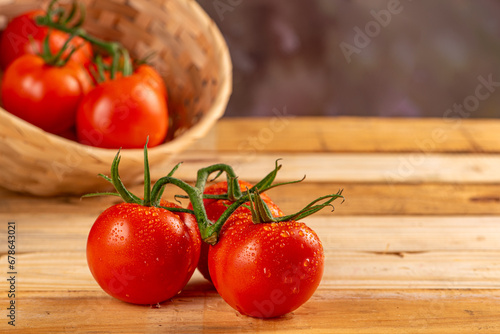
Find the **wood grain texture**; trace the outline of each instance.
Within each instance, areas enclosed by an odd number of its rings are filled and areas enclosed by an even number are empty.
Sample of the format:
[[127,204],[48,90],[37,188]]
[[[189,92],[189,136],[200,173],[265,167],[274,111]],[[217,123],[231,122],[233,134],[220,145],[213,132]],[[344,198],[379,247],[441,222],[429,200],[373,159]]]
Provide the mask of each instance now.
[[363,290],[335,289],[318,292],[302,307],[291,314],[276,319],[262,320],[241,316],[227,305],[217,294],[203,283],[193,282],[187,289],[171,301],[161,304],[159,308],[131,305],[113,299],[98,291],[61,291],[56,295],[52,292],[41,291],[25,295],[22,300],[23,311],[20,315],[19,329],[31,333],[107,333],[111,332],[130,333],[278,333],[365,333],[369,334],[384,333],[447,333],[474,333],[479,332],[494,333],[500,331],[498,316],[500,304],[500,293],[495,290],[472,291],[462,290]]
[[[107,207],[118,202],[118,198],[34,197],[0,189],[0,241],[7,238],[6,222],[15,220],[17,231],[17,329],[28,333],[90,332],[155,333],[453,333],[500,332],[500,173],[500,143],[499,138],[500,120],[460,120],[460,124],[441,119],[418,120],[347,118],[290,118],[285,120],[278,116],[266,119],[223,119],[208,136],[177,157],[183,164],[176,175],[192,183],[197,169],[208,164],[224,162],[233,164],[240,178],[255,182],[272,169],[277,158],[283,158],[278,180],[293,180],[308,175],[302,183],[271,190],[268,194],[287,213],[295,212],[318,196],[344,189],[345,203],[335,202],[335,212],[326,209],[304,220],[322,239],[326,257],[325,271],[320,287],[309,301],[293,313],[276,319],[260,320],[240,315],[225,303],[197,271],[184,291],[174,298],[156,307],[130,305],[111,298],[99,288],[88,270],[85,257],[86,237],[97,215]],[[2,274],[0,282],[0,307],[8,306],[8,283]],[[0,263],[7,264],[7,243],[0,243]],[[172,200],[179,191],[168,187],[164,198]],[[0,333],[10,328],[5,320],[0,322]],[[142,184],[130,187],[136,193],[142,192]],[[442,128],[447,139],[435,136]]]
[[[288,214],[296,211],[311,201],[315,195],[334,193],[340,189],[344,189],[344,194],[348,200],[342,204],[338,201],[334,202],[336,208],[335,215],[460,215],[464,214],[485,215],[500,214],[500,184],[494,183],[490,184],[476,183],[465,184],[455,183],[444,183],[389,184],[335,181],[331,182],[305,182],[284,188],[271,190],[268,193],[279,206]],[[29,201],[20,195],[0,188],[0,213],[4,213],[7,219],[14,219],[24,212],[35,211],[41,213],[64,213],[71,214],[83,209],[86,213],[97,215],[108,206],[119,201],[115,198],[109,197],[80,199],[75,197],[57,197],[45,198],[29,197]],[[175,188],[167,190],[164,195],[165,199],[174,200],[175,194],[181,194]],[[138,193],[142,190],[142,186],[134,186],[129,188]],[[316,215],[330,215],[329,210],[323,210]]]
[[[309,217],[306,221],[316,232],[323,242],[326,260],[324,277],[320,289],[339,288],[402,288],[500,288],[500,217],[428,217],[424,216],[390,217],[321,217]],[[17,222],[20,227],[17,245],[18,271],[22,273],[22,291],[59,290],[79,290],[98,289],[86,265],[85,253],[86,237],[94,220],[92,215],[83,215],[77,219],[72,219],[66,227],[56,220],[54,214],[40,215],[39,220],[30,221],[28,215],[21,216]],[[0,263],[7,263],[5,252],[0,258]],[[1,281],[0,287],[8,289],[7,281]],[[6,231],[2,231],[0,238],[6,239]]]
[[245,118],[226,118],[221,120],[207,137],[189,150],[215,150],[219,152],[240,152],[244,154],[250,154],[270,152],[355,152],[359,153],[368,152],[413,152],[436,153],[450,152],[457,153],[500,153],[500,138],[494,134],[500,132],[500,125],[498,121],[474,119],[459,119],[455,120],[431,118],[427,119],[367,118],[345,117],[318,118],[294,117],[283,110],[275,110],[275,117],[249,120]]

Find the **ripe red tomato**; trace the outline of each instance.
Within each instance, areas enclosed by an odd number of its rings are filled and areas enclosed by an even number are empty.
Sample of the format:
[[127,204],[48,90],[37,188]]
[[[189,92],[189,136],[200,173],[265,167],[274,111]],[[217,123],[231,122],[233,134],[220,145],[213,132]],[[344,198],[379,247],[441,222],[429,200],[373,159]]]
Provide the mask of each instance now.
[[[223,200],[204,198],[204,204],[208,219],[213,222],[217,221],[222,214],[231,203],[229,200]],[[208,259],[209,245],[202,241],[201,248],[200,257],[197,268],[206,280],[212,282],[208,266]],[[227,194],[227,181],[223,181],[211,185],[205,188],[204,194],[217,195]],[[266,194],[260,194],[261,198],[267,203],[275,217],[282,216],[283,212],[276,206]],[[242,191],[252,188],[252,184],[246,181],[238,180]],[[250,210],[243,206],[241,206],[232,214],[237,215],[244,212],[250,215]],[[192,209],[192,205],[189,204],[188,208]]]
[[[0,39],[0,68],[4,70],[16,59],[25,54],[38,54],[42,49],[42,43],[50,30],[46,27],[37,25],[34,20],[35,16],[45,15],[45,12],[41,10],[34,10],[23,14],[11,20],[4,31]],[[70,43],[70,47],[78,48],[71,57],[72,60],[80,63],[85,64],[92,59],[93,52],[90,44],[79,37],[74,37]],[[69,34],[56,30],[51,30],[49,37],[49,47],[52,53],[55,54],[60,51],[66,41],[69,37]],[[69,48],[63,55],[69,55]]]
[[293,221],[253,224],[251,214],[246,212],[234,213],[223,226],[220,234],[218,243],[214,246],[210,246],[208,257],[209,270],[214,286],[225,301],[242,314],[260,318],[268,318],[277,317],[293,311],[307,301],[315,291],[321,280],[324,268],[324,253],[321,242],[315,232],[303,223]]
[[70,60],[64,66],[51,66],[46,64],[42,58],[36,55],[26,54],[15,60],[7,69],[4,74],[1,90],[2,99],[4,108],[11,113],[49,132],[57,134],[65,131],[74,125],[78,106],[83,97],[91,89],[91,81],[83,67],[79,64]]
[[161,93],[157,86],[150,83],[151,80],[146,80],[144,75],[137,72],[131,75],[104,82],[96,87],[87,94],[80,104],[77,115],[77,135],[80,142],[89,145],[107,148],[141,148],[149,136],[149,148],[163,143],[168,129],[168,112],[165,94]]
[[[184,288],[196,268],[200,250],[201,241],[194,216],[187,213],[173,213],[163,208],[142,206],[134,203],[121,203],[106,209],[97,219],[92,227],[88,237],[87,248],[87,261],[92,274],[102,289],[110,295],[123,301],[138,304],[156,304],[173,297]],[[174,204],[162,202],[162,206],[179,207]]]

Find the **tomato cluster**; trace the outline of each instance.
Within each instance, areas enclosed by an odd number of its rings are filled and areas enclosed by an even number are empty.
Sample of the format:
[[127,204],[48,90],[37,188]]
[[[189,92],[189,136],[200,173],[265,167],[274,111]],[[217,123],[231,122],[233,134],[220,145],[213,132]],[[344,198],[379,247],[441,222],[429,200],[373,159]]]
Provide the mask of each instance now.
[[76,7],[66,12],[57,6],[54,0],[47,11],[37,10],[26,12],[12,19],[0,36],[0,68],[3,72],[0,101],[7,111],[28,122],[48,132],[76,140],[83,144],[106,148],[141,148],[149,136],[150,147],[164,143],[167,135],[169,119],[166,88],[162,78],[154,68],[139,61],[134,62],[123,47],[118,42],[106,42],[88,34],[82,29],[83,17],[74,25]]
[[[255,185],[239,180],[230,166],[219,164],[200,169],[195,187],[173,177],[176,168],[168,175],[158,180],[151,189],[147,156],[147,147],[145,147],[145,196],[140,198],[130,193],[121,182],[118,174],[119,152],[115,158],[111,170],[111,177],[104,177],[115,186],[117,193],[127,202],[111,206],[99,216],[91,228],[87,243],[87,258],[89,267],[94,277],[104,291],[120,300],[137,304],[156,304],[172,298],[183,289],[196,268],[212,283],[220,295],[229,305],[242,314],[259,318],[273,318],[292,312],[306,302],[313,294],[320,283],[324,267],[324,253],[321,242],[315,232],[299,220],[324,208],[337,198],[343,198],[340,192],[319,198],[295,214],[286,216],[272,200],[263,192],[271,188],[283,185],[273,183],[281,166],[277,164],[274,170]],[[160,199],[166,184],[176,185],[187,193],[190,203],[186,209]],[[207,179],[214,172],[227,173],[227,180],[206,186]]]

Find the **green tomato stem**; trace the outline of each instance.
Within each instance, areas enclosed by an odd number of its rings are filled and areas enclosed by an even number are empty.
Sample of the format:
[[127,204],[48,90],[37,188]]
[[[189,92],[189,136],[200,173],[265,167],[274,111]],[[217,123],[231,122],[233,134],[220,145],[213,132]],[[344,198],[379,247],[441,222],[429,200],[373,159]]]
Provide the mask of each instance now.
[[[342,194],[343,190],[339,190],[336,194],[332,194],[319,197],[307,205],[302,209],[296,213],[279,217],[273,217],[273,216],[268,206],[260,196],[258,191],[250,195],[250,208],[254,224],[275,222],[275,223],[293,220],[300,220],[317,212],[328,206],[334,208],[331,203],[337,198],[341,198],[343,199],[342,203],[346,200]],[[323,203],[316,204],[321,201]]]
[[111,168],[111,179],[110,177],[111,182],[119,194],[125,202],[130,203],[143,204],[142,200],[128,191],[122,182],[119,174],[118,169],[119,163],[121,159],[120,154],[120,149],[115,156]]
[[[112,58],[112,66],[110,72],[110,78],[113,79],[115,78],[120,66],[120,57],[123,56],[123,76],[128,76],[132,74],[132,65],[128,52],[119,42],[108,42],[91,35],[86,32],[81,26],[85,12],[83,9],[80,20],[75,26],[68,26],[68,21],[75,15],[72,8],[70,13],[67,19],[61,19],[62,15],[59,16],[59,20],[53,20],[54,13],[59,13],[60,9],[59,8],[55,9],[53,8],[57,1],[57,0],[50,2],[49,8],[45,16],[36,16],[35,21],[38,25],[45,26],[68,33],[74,37],[77,36],[87,41],[93,45],[107,52]],[[82,5],[80,8],[84,8]]]
[[[203,191],[201,191],[196,187],[194,187],[179,179],[170,176],[166,176],[157,180],[153,187],[152,192],[152,197],[157,198],[159,191],[160,193],[167,184],[171,184],[175,185],[185,191],[188,195],[191,203],[193,207],[193,211],[197,221],[201,236],[203,240],[212,240],[214,232],[211,227],[213,224],[208,218],[205,209],[203,201]],[[215,240],[217,237],[215,235]]]
[[[297,213],[281,217],[274,217],[266,203],[260,196],[261,192],[279,185],[299,182],[303,180],[282,183],[272,185],[281,166],[276,162],[274,169],[253,187],[242,192],[236,175],[231,166],[224,164],[217,164],[198,170],[196,185],[194,186],[172,176],[180,164],[176,165],[168,175],[158,179],[151,189],[150,169],[146,142],[144,149],[144,201],[127,190],[120,178],[118,170],[120,159],[120,149],[116,154],[111,167],[111,177],[101,176],[113,184],[117,192],[109,194],[121,196],[125,202],[149,206],[161,207],[174,212],[187,212],[195,215],[202,240],[207,243],[212,245],[216,244],[222,227],[229,217],[242,205],[249,201],[254,223],[260,223],[279,222],[302,219],[328,206],[332,206],[331,202],[338,198],[344,199],[341,189],[338,193],[320,197],[309,204]],[[194,210],[164,207],[160,205],[162,194],[167,184],[172,184],[185,191]],[[209,176],[214,172],[218,172],[217,177],[226,172],[228,190],[226,195],[204,195],[204,190]],[[232,202],[215,222],[208,219],[204,203],[204,198],[214,198],[230,200]],[[94,196],[99,194],[90,194],[87,196]]]
[[143,205],[146,206],[151,206],[151,183],[150,170],[149,163],[147,146],[149,138],[149,136],[146,141],[146,143],[144,147],[144,195]]
[[203,191],[209,176],[215,172],[219,172],[216,177],[216,178],[225,171],[227,178],[227,199],[231,201],[235,201],[239,199],[242,195],[242,193],[239,185],[238,178],[235,173],[232,167],[226,164],[216,164],[200,169],[197,173],[197,177],[196,188]]

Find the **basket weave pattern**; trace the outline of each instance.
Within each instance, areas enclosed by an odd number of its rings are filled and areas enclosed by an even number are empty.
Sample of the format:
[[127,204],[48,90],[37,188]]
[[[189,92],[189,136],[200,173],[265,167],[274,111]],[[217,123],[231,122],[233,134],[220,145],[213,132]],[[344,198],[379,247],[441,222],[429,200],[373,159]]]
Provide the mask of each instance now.
[[[231,63],[226,44],[214,23],[193,0],[86,0],[82,2],[87,6],[87,16],[84,28],[90,33],[103,39],[120,41],[134,56],[141,57],[153,51],[155,55],[151,63],[164,78],[169,94],[170,130],[167,142],[149,150],[152,178],[162,177],[172,166],[171,161],[176,154],[204,135],[223,114],[231,92]],[[108,185],[96,174],[108,172],[116,150],[103,149],[83,145],[48,133],[10,114],[0,107],[0,184],[8,189],[39,195],[79,194],[104,190]],[[122,150],[121,175],[124,182],[139,182],[143,173],[143,151],[136,149]],[[0,25],[12,17],[47,4],[38,0],[0,0]]]

